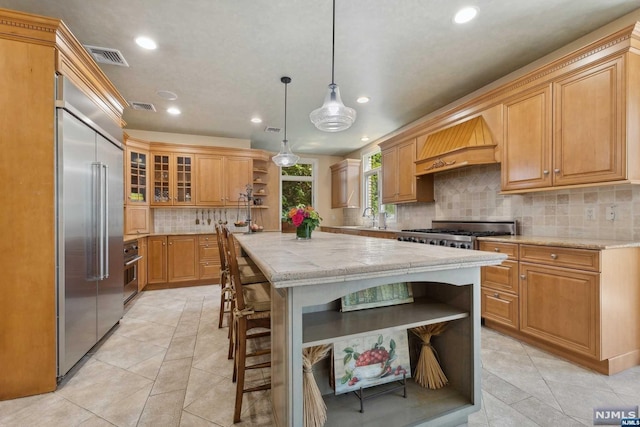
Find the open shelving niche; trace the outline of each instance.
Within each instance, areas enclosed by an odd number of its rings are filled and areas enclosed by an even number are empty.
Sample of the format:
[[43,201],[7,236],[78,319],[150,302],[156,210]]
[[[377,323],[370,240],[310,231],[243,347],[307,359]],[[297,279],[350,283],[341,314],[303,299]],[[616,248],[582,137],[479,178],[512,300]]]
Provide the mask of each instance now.
[[[254,198],[259,197],[264,197],[268,196],[267,179],[268,172],[267,167],[266,162],[257,160],[254,159],[253,172],[253,178],[252,185],[254,190],[253,194]],[[258,209],[266,209],[269,207],[266,205],[257,205],[253,204],[251,208]]]
[[349,425],[386,426],[395,425],[447,425],[447,419],[455,420],[459,411],[467,409],[469,413],[475,412],[479,406],[474,407],[473,318],[472,314],[473,285],[456,286],[443,283],[413,282],[412,286],[414,295],[414,303],[345,312],[339,312],[339,299],[328,304],[305,307],[303,318],[303,348],[332,343],[339,340],[391,331],[406,330],[409,335],[412,373],[412,378],[419,354],[411,343],[414,342],[410,328],[442,322],[448,322],[447,330],[432,341],[440,364],[449,382],[445,387],[435,390],[421,387],[409,377],[407,381],[407,399],[403,398],[401,392],[387,394],[377,397],[365,407],[364,413],[360,413],[360,403],[353,393],[335,395],[329,379],[332,374],[329,357],[314,366],[314,374],[327,408],[327,420],[325,427]]

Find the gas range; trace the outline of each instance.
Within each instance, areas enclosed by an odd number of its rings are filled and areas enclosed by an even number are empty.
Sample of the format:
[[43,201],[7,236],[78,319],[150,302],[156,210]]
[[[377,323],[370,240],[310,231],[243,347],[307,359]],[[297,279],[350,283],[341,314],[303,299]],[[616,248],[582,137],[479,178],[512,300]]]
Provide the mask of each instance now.
[[515,235],[517,230],[516,221],[466,221],[432,220],[432,228],[428,229],[414,229],[402,230],[398,235],[397,240],[418,243],[467,249],[477,249],[478,245],[477,241],[477,237],[511,235]]

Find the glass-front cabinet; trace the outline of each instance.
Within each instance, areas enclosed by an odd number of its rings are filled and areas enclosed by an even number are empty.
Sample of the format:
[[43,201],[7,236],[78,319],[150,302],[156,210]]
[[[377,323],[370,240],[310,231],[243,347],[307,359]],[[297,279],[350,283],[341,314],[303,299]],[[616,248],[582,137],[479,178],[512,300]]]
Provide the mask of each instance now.
[[193,189],[194,167],[194,156],[191,154],[173,153],[152,153],[153,195],[150,203],[155,206],[182,205],[194,205]]
[[124,217],[124,234],[135,234],[148,233],[150,230],[150,213],[149,209],[150,189],[149,161],[150,159],[148,145],[132,139],[127,138],[126,142],[125,161],[125,180],[126,186],[125,190]]
[[147,204],[148,200],[147,179],[147,167],[148,153],[140,151],[128,150],[128,171],[129,169],[128,181],[127,202],[137,204]]

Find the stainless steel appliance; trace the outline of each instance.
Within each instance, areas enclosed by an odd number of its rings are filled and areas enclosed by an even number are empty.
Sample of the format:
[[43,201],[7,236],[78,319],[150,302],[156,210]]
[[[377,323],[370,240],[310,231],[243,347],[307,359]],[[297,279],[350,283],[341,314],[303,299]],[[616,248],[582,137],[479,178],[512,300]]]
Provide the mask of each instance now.
[[62,377],[119,321],[123,313],[123,170],[122,131],[94,102],[68,80],[58,75],[56,87],[56,151],[57,173],[56,180],[57,202],[57,336],[58,359],[57,376]]
[[397,240],[426,244],[459,248],[466,249],[478,249],[477,237],[501,235],[513,235],[517,234],[517,224],[515,220],[511,221],[466,221],[432,220],[432,228],[428,229],[415,229],[403,230],[398,233]]
[[133,242],[125,243],[123,252],[124,256],[124,303],[126,303],[138,293],[138,262],[143,258],[139,254],[137,241]]

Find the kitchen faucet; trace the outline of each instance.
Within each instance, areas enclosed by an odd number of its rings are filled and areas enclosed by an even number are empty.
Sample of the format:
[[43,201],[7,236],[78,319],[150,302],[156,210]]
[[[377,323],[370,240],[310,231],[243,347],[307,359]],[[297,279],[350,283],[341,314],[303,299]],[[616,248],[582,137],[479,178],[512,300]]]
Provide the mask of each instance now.
[[372,222],[371,227],[374,228],[375,228],[376,223],[376,219],[375,214],[372,207],[366,207],[363,212],[362,216],[363,218],[367,217],[367,211],[370,211],[371,213],[371,218]]

